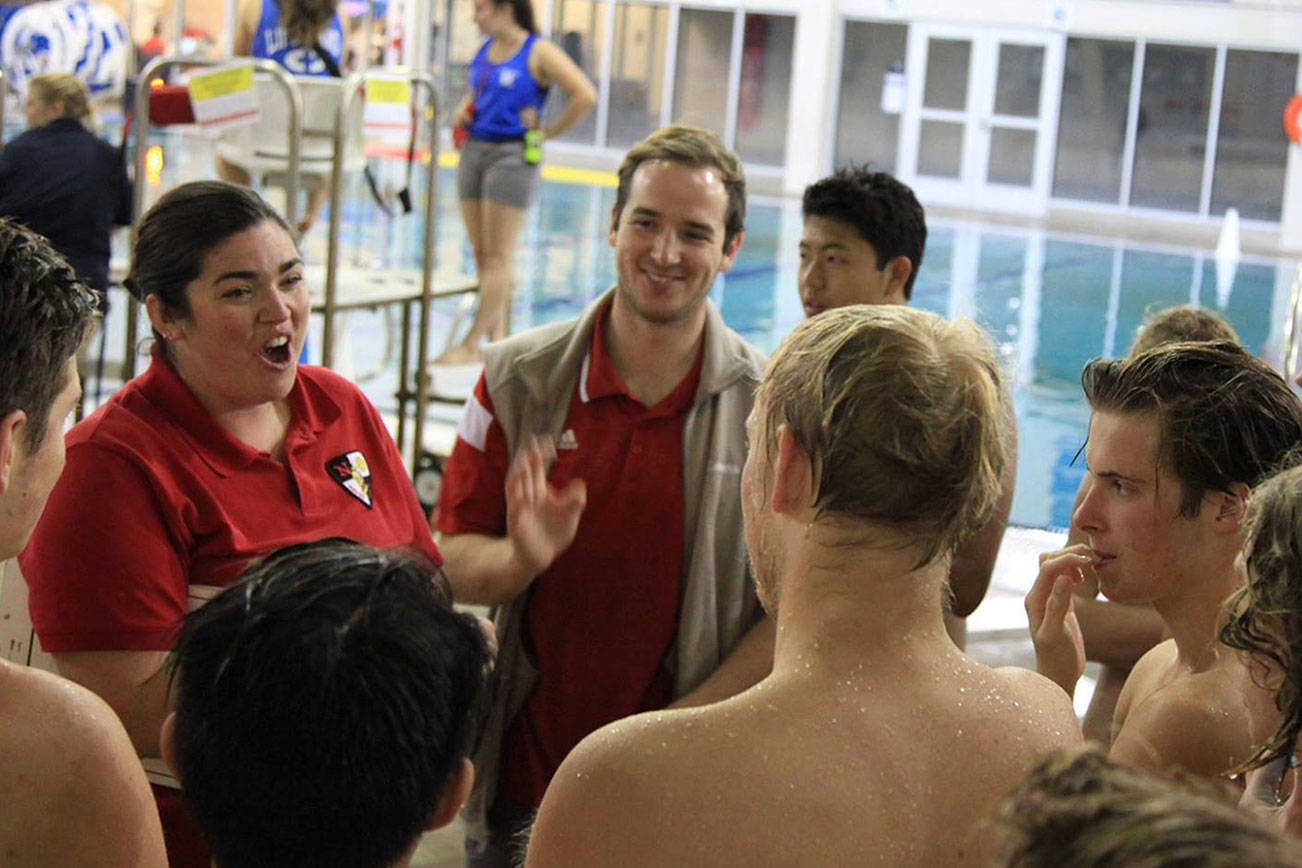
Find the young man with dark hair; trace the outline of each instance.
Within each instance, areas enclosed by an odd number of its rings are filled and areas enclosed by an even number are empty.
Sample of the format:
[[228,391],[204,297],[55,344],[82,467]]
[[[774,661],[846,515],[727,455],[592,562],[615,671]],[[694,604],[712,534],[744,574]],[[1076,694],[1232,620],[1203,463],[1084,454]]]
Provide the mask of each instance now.
[[1085,651],[1073,604],[1073,588],[1083,580],[1081,569],[1092,568],[1103,594],[1112,601],[1151,603],[1170,635],[1135,664],[1119,695],[1113,721],[1112,759],[1158,770],[1178,767],[1205,778],[1223,775],[1251,756],[1252,737],[1240,690],[1246,674],[1241,661],[1218,644],[1216,632],[1223,602],[1240,582],[1235,567],[1249,493],[1302,439],[1302,404],[1279,376],[1235,342],[1170,343],[1121,360],[1095,359],[1086,365],[1081,379],[1092,413],[1085,451],[1088,485],[1073,515],[1073,523],[1089,541],[1042,554],[1039,575],[1025,601],[1040,670],[1071,694],[1084,668]]
[[450,581],[459,601],[494,605],[501,645],[494,698],[475,765],[481,776],[467,808],[469,865],[509,865],[512,836],[528,823],[557,767],[579,740],[610,721],[671,704],[703,704],[732,695],[760,680],[772,665],[773,629],[756,600],[742,542],[739,478],[746,451],[744,425],[764,359],[725,325],[708,296],[718,274],[730,268],[744,239],[745,183],[740,161],[712,132],[673,125],[650,135],[628,152],[621,166],[608,239],[615,251],[617,282],[576,320],[534,329],[487,348],[484,373],[468,402],[445,475],[435,522]]
[[[25,866],[162,866],[166,863],[161,830],[147,782],[124,729],[112,710],[94,694],[61,678],[0,660],[0,810],[0,861],[10,868]],[[63,424],[78,403],[80,390],[75,354],[92,326],[96,299],[42,237],[0,219],[0,563],[14,557],[24,546],[64,465]]]
[[[911,189],[888,173],[851,165],[807,187],[802,202],[804,225],[800,246],[799,290],[806,317],[849,304],[907,304],[925,252],[927,230],[924,210]],[[1011,508],[1016,472],[1016,425],[1010,406],[1006,425],[1013,454],[1001,483],[1001,497],[987,524],[975,531],[955,552],[950,572],[947,626],[960,646],[964,641],[966,616],[976,609],[986,593]]]
[[184,797],[210,845],[217,868],[336,866],[342,868],[406,866],[422,832],[448,824],[464,801],[474,780],[469,754],[474,717],[489,658],[485,637],[472,616],[456,613],[435,569],[407,556],[338,539],[286,547],[251,566],[241,579],[185,619],[172,657],[175,708],[163,726],[160,747],[183,785]]
[[1002,422],[1006,398],[993,345],[977,328],[904,306],[857,306],[834,310],[802,322],[773,355],[748,423],[751,444],[741,482],[746,541],[760,598],[779,626],[772,674],[750,690],[710,706],[644,715],[605,727],[583,741],[562,764],[540,809],[528,852],[531,867],[747,865],[988,866],[995,842],[988,821],[996,801],[1040,755],[1081,739],[1069,701],[1051,682],[1021,668],[991,669],[964,655],[947,637],[940,610],[951,555],[958,542],[987,520],[999,497],[999,478],[1008,453]]
[[801,243],[801,297],[807,316],[848,304],[907,304],[924,255],[927,235],[924,210],[911,189],[888,173],[854,166],[842,169],[806,188],[802,201],[804,228]]
[[[1122,603],[1100,598],[1097,578],[1089,567],[1081,569],[1084,580],[1074,588],[1074,609],[1080,625],[1088,659],[1102,664],[1082,726],[1085,737],[1106,745],[1111,742],[1111,726],[1116,703],[1127,676],[1139,658],[1164,638],[1165,629],[1159,616],[1145,603]],[[1189,305],[1180,305],[1163,309],[1148,316],[1137,332],[1128,355],[1136,355],[1161,345],[1174,342],[1224,340],[1239,342],[1238,335],[1225,319],[1213,311]],[[1072,527],[1068,533],[1067,546],[1086,541],[1086,534],[1078,527]],[[1080,504],[1089,488],[1088,477],[1081,479],[1073,509]]]

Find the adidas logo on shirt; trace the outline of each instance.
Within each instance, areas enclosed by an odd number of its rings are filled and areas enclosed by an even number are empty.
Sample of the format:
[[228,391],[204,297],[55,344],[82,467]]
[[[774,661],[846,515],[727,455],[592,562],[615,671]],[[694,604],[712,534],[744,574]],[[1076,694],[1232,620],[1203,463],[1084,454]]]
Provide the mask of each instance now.
[[562,434],[558,437],[556,446],[558,450],[573,450],[578,448],[578,442],[572,429],[565,429]]

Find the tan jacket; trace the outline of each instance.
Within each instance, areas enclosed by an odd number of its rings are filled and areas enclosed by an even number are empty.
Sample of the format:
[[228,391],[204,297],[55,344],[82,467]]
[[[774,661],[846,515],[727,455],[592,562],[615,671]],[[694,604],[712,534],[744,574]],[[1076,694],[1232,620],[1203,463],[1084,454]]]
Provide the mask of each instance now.
[[[675,678],[675,697],[685,695],[705,680],[762,615],[748,569],[740,501],[740,474],[746,455],[745,425],[766,359],[726,326],[714,305],[707,302],[703,363],[697,392],[684,426],[684,578],[677,636],[666,665]],[[489,347],[486,354],[484,379],[511,457],[522,439],[532,433],[551,437],[561,433],[589,344],[598,309],[611,297],[612,289],[593,302],[577,320],[536,328]],[[503,735],[536,684],[537,672],[523,647],[521,624],[525,614],[527,593],[492,611],[500,645],[482,736],[473,759],[476,771],[474,789],[463,812],[471,838],[487,841],[486,812],[495,797]]]

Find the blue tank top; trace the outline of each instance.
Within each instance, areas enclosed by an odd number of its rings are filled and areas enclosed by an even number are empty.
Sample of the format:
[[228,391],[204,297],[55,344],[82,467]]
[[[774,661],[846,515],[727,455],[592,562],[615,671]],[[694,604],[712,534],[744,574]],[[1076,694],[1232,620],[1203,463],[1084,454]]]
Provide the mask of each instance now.
[[528,68],[528,59],[537,35],[530,33],[514,55],[501,63],[494,63],[487,59],[491,38],[485,41],[470,64],[469,73],[474,109],[470,130],[472,138],[490,141],[508,141],[522,138],[526,130],[520,119],[520,111],[532,105],[540,115],[549,90],[535,81]]
[[[280,22],[281,13],[276,0],[262,0],[260,19],[253,37],[251,52],[253,57],[274,60],[293,74],[326,77],[330,76],[330,71],[311,45],[304,46],[290,40],[287,32]],[[318,37],[321,46],[337,65],[341,65],[343,46],[343,29],[340,17],[336,11],[328,26]]]

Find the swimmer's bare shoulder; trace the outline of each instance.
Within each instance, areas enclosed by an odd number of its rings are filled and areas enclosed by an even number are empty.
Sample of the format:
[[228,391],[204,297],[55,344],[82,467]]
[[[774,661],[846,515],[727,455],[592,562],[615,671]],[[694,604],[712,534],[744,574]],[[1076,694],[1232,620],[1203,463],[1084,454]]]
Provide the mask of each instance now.
[[1113,743],[1123,728],[1131,710],[1160,685],[1164,675],[1175,663],[1177,652],[1174,640],[1168,639],[1160,642],[1140,657],[1126,679],[1119,694],[1114,711],[1111,729]]
[[1153,655],[1148,671],[1135,671],[1141,678],[1134,686],[1124,718],[1119,718],[1110,754],[1113,760],[1133,766],[1162,771],[1177,769],[1202,777],[1218,779],[1246,758],[1251,749],[1251,739],[1246,710],[1239,699],[1237,661],[1228,656],[1212,670],[1194,674],[1170,671],[1174,663],[1173,653]]
[[1081,742],[1083,738],[1072,702],[1060,686],[1040,674],[1021,667],[1008,666],[994,669],[993,676],[1005,684],[1011,696],[1018,697],[1015,716],[1028,723],[1034,721],[1033,731],[1042,736],[1042,749],[1049,750]]
[[[528,846],[527,868],[619,866],[638,868],[698,863],[704,858],[714,864],[725,864],[728,854],[709,850],[708,843],[691,831],[709,791],[727,790],[743,783],[727,779],[741,773],[734,758],[743,747],[720,733],[718,707],[735,702],[736,697],[712,707],[642,714],[616,722],[586,737],[567,757],[551,781],[537,815]],[[728,804],[712,806],[711,827],[722,830],[737,829]]]
[[88,690],[44,672],[0,662],[0,767],[6,772],[0,778],[0,861],[8,868],[32,866],[102,866],[106,868],[165,868],[166,860],[158,814],[143,771],[123,727],[109,706]]

